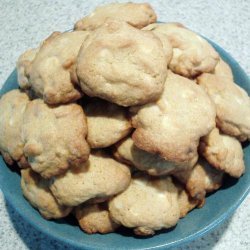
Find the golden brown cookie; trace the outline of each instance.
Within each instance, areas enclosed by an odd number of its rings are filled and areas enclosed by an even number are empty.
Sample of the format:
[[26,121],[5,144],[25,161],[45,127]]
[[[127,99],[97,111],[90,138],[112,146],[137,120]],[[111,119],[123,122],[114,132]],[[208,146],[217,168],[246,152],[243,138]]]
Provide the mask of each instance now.
[[78,56],[77,65],[77,74],[79,78],[81,87],[83,92],[92,97],[98,97],[122,106],[129,106],[148,103],[157,100],[162,92],[167,73],[167,63],[162,44],[160,40],[152,32],[139,30],[122,21],[114,20],[108,20],[98,29],[90,34],[82,46]]
[[191,78],[195,77],[200,74],[206,72],[206,73],[213,72],[215,67],[219,60],[219,55],[207,41],[192,31],[177,23],[163,23],[165,24],[158,23],[148,25],[147,29],[151,30],[155,32],[165,34],[168,38],[173,48],[173,56],[170,62],[169,67],[172,71],[183,76]]
[[86,205],[81,205],[75,208],[75,215],[78,221],[79,225],[83,231],[89,234],[99,233],[104,234],[110,233],[115,231],[119,226],[119,225],[114,222],[111,218],[108,211],[106,203],[105,204],[101,203],[102,204]]
[[245,166],[243,158],[243,150],[241,144],[238,140],[233,137],[220,133],[218,129],[216,128],[210,132],[210,134],[202,138],[199,146],[199,150],[209,163],[217,169],[227,173],[233,177],[239,178],[245,171]]
[[104,5],[96,8],[93,13],[77,21],[74,27],[75,30],[94,30],[99,27],[109,18],[115,19],[126,22],[135,27],[140,28],[144,27],[149,24],[156,22],[157,17],[154,11],[151,6],[147,3],[133,3],[129,2],[127,3],[113,3]]
[[216,108],[216,123],[219,128],[223,133],[236,137],[241,141],[250,140],[250,99],[246,91],[236,84],[231,79],[227,77],[209,74],[203,74],[197,78],[198,84],[204,88],[207,92],[215,104]]
[[18,58],[17,65],[17,75],[18,81],[20,88],[24,89],[28,89],[31,87],[30,84],[27,74],[27,71],[30,66],[36,55],[39,50],[39,48],[35,48],[37,49],[30,49],[26,51]]
[[0,99],[0,112],[1,116],[0,123],[0,151],[4,159],[8,164],[12,165],[16,160],[20,167],[27,167],[28,165],[23,152],[24,143],[21,136],[21,129],[23,121],[23,115],[25,111],[27,105],[30,101],[27,95],[19,90],[13,90],[3,95]]
[[42,178],[36,173],[30,169],[25,169],[21,170],[21,186],[24,196],[29,202],[32,206],[38,209],[42,216],[46,219],[56,219],[60,218],[65,217],[71,212],[72,209],[73,208],[59,205],[55,198],[53,196],[48,187],[48,181]]
[[91,148],[102,148],[110,146],[120,140],[131,132],[132,127],[128,118],[127,111],[126,109],[120,106],[101,100],[95,99],[84,105],[84,109],[87,119],[88,131],[87,140]]
[[166,57],[167,63],[168,66],[173,56],[173,48],[169,40],[167,35],[161,32],[160,33],[157,29],[153,29],[156,27],[155,26],[154,24],[150,25],[149,25],[142,29],[143,30],[149,30],[153,32],[160,40],[162,43],[164,52]]
[[82,44],[90,32],[79,31],[77,32],[53,33],[50,37],[43,42],[33,61],[30,63],[29,67],[25,68],[25,76],[26,74],[25,82],[28,77],[28,83],[24,84],[23,80],[19,83],[21,88],[31,88],[34,93],[39,97],[43,98],[46,103],[53,104],[57,104],[71,102],[78,99],[82,96],[76,86],[78,82],[75,71],[75,64],[77,55]]
[[181,171],[177,173],[173,174],[180,182],[184,184],[186,189],[193,198],[200,201],[199,206],[203,206],[205,201],[205,197],[206,193],[214,191],[220,188],[222,184],[223,178],[223,172],[220,171],[215,169],[211,166],[205,161],[201,159],[197,163],[192,170],[185,171]]
[[215,110],[214,105],[205,91],[193,81],[173,73],[169,71],[165,86],[164,91],[160,99],[156,102],[142,106],[129,109],[134,113],[132,120],[132,126],[136,128],[132,138],[136,146],[141,149],[151,153],[158,154],[164,159],[179,164],[184,164],[194,162],[197,157],[197,148],[201,137],[209,133],[215,126]]
[[134,228],[134,233],[138,235],[153,235],[156,230],[173,227],[177,222],[179,220],[180,212],[178,201],[178,195],[176,187],[172,182],[171,177],[159,178],[151,177],[143,174],[138,176],[134,176],[128,188],[123,192],[112,199],[109,203],[109,209],[111,217],[115,222],[129,228]]
[[33,170],[43,176],[41,177],[48,178],[63,173],[70,167],[78,166],[87,160],[89,155],[89,147],[86,141],[87,129],[86,118],[80,105],[74,104],[63,105],[56,107],[49,106],[39,99],[35,99],[29,103],[24,114],[22,130],[22,134],[24,145],[24,153]]
[[181,218],[185,217],[188,213],[189,212],[199,205],[199,200],[192,198],[189,193],[188,193],[183,185],[179,183],[176,182],[174,183],[178,190],[178,201],[180,209],[180,218]]
[[95,198],[105,198],[121,192],[126,189],[129,184],[130,180],[130,173],[129,168],[125,165],[118,162],[103,153],[98,152],[97,154],[90,154],[89,161],[85,163],[78,167],[69,169],[64,175],[58,176],[53,178],[51,184],[50,188],[53,194],[56,198],[60,204],[71,206],[76,206],[90,199]]
[[157,176],[158,175],[163,175],[189,169],[193,167],[196,162],[198,157],[196,157],[189,162],[184,164],[176,164],[172,162],[165,160],[158,155],[147,152],[136,147],[131,137],[128,137],[123,140],[115,145],[114,151],[114,155],[119,161],[124,162],[133,166],[142,171],[147,171],[148,174]]

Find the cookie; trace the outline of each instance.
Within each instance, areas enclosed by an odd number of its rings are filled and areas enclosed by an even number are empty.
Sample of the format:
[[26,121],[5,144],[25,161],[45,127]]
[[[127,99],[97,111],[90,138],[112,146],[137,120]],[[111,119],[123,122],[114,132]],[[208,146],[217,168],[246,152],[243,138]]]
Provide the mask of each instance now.
[[87,119],[88,131],[87,140],[91,148],[103,148],[108,147],[120,140],[131,132],[132,127],[128,118],[127,111],[126,109],[122,107],[105,101],[95,99],[84,105],[84,109]]
[[34,59],[36,55],[39,50],[39,48],[35,48],[37,49],[30,49],[26,51],[18,58],[17,65],[17,77],[20,88],[25,89],[30,89],[31,87],[27,74],[27,70],[29,69],[30,65]]
[[175,186],[177,187],[178,193],[178,200],[180,211],[180,218],[181,218],[185,217],[188,213],[189,212],[199,205],[199,200],[192,198],[188,192],[186,190],[184,186],[179,183],[175,182]]
[[24,155],[27,157],[32,169],[36,172],[42,175],[42,177],[47,178],[63,173],[70,167],[78,166],[80,164],[88,160],[89,152],[89,147],[85,139],[87,135],[87,129],[86,118],[81,107],[76,104],[69,104],[56,107],[49,106],[40,99],[37,99],[30,102],[27,106],[23,119],[22,134],[24,145]]
[[167,23],[163,24],[158,23],[147,26],[149,27],[146,28],[154,31],[165,34],[168,38],[173,48],[173,56],[170,62],[169,67],[173,72],[189,78],[193,78],[199,75],[204,72],[209,73],[214,71],[215,67],[219,60],[219,55],[207,41],[192,31],[181,25],[177,23]]
[[21,129],[23,121],[23,115],[25,111],[27,104],[30,102],[28,96],[24,93],[17,89],[9,92],[3,95],[0,99],[0,112],[1,116],[0,123],[0,151],[5,161],[11,166],[16,160],[20,167],[27,167],[28,165],[24,155],[23,150],[24,144],[21,135]]
[[53,34],[43,42],[33,61],[32,61],[27,69],[25,69],[26,79],[28,78],[28,83],[24,85],[22,81],[20,83],[20,87],[31,88],[35,95],[44,99],[45,102],[49,104],[58,104],[71,102],[80,98],[81,94],[77,87],[78,81],[75,71],[75,64],[77,55],[82,44],[89,33],[82,31],[77,32],[70,32],[60,33],[58,32]]
[[98,153],[89,155],[89,161],[76,168],[71,168],[63,175],[53,178],[51,182],[50,189],[60,204],[71,206],[76,206],[90,199],[95,198],[103,198],[108,197],[121,192],[127,188],[129,184],[130,180],[130,173],[129,168],[125,165],[118,162],[103,153],[98,152]]
[[108,20],[98,29],[90,34],[81,48],[78,56],[77,65],[77,74],[79,78],[81,87],[83,92],[92,97],[97,97],[122,106],[130,106],[148,103],[158,99],[162,92],[167,74],[167,63],[162,44],[160,40],[152,32],[139,30],[122,21],[114,20]]
[[202,138],[199,148],[200,153],[204,156],[209,163],[216,168],[232,176],[232,177],[239,178],[245,171],[245,166],[243,158],[243,150],[241,144],[238,140],[233,137],[220,133],[218,129],[216,128],[211,131],[210,134]]
[[221,58],[220,59],[215,68],[214,73],[217,76],[225,77],[230,78],[233,82],[233,74],[231,69],[229,65]]
[[183,184],[190,195],[193,198],[199,201],[199,205],[200,207],[204,205],[205,201],[205,194],[216,190],[220,188],[222,184],[224,173],[216,169],[211,166],[204,160],[200,159],[197,164],[196,164],[192,170],[185,171],[181,171],[173,175]]
[[165,86],[164,91],[159,100],[157,102],[129,109],[134,114],[132,118],[132,126],[136,129],[132,136],[133,141],[137,147],[147,152],[160,155],[164,159],[179,164],[184,164],[192,162],[197,158],[197,148],[201,137],[209,133],[215,126],[215,110],[214,105],[205,91],[193,81],[173,73],[169,71]]
[[183,170],[189,169],[193,167],[197,160],[197,156],[189,162],[185,164],[177,164],[165,160],[158,155],[149,153],[136,147],[131,137],[127,137],[116,145],[115,144],[114,155],[119,161],[124,162],[133,166],[142,171],[146,171],[149,175],[153,175],[155,176],[169,174]]
[[162,43],[164,52],[166,57],[167,63],[168,66],[173,56],[173,48],[169,40],[167,35],[161,32],[160,32],[156,29],[154,29],[155,25],[153,24],[151,25],[149,25],[142,29],[143,30],[149,30],[153,32],[160,40]]
[[75,30],[94,30],[101,26],[108,18],[117,19],[117,20],[124,21],[137,28],[142,28],[148,25],[148,24],[156,22],[157,17],[156,14],[152,8],[148,3],[132,3],[113,3],[104,5],[95,9],[93,13],[77,21],[74,27]]
[[219,128],[223,133],[236,137],[241,141],[250,140],[250,99],[246,91],[236,84],[231,79],[227,77],[209,74],[203,74],[197,78],[198,84],[204,88],[207,92],[215,104],[216,110],[216,123]]
[[172,182],[171,177],[159,178],[151,177],[143,174],[138,176],[134,176],[128,188],[123,192],[112,199],[109,203],[109,209],[111,217],[115,222],[129,228],[133,228],[136,235],[153,235],[156,230],[173,227],[179,219],[180,213],[177,190]]
[[111,218],[108,211],[106,203],[105,204],[101,203],[102,204],[86,205],[81,205],[75,208],[75,215],[78,221],[79,225],[83,231],[89,234],[99,233],[104,234],[110,233],[115,231],[119,226],[119,225],[114,222]]
[[46,219],[56,219],[60,218],[65,217],[71,212],[72,209],[73,208],[59,205],[55,198],[53,196],[48,187],[48,181],[42,178],[36,173],[30,169],[25,169],[21,170],[21,185],[22,191],[24,196],[33,207],[37,208],[42,216]]

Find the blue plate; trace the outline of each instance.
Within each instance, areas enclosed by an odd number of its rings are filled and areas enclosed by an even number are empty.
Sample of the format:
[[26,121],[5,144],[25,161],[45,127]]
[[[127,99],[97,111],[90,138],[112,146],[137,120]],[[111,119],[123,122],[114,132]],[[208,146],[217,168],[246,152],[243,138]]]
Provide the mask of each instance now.
[[[192,240],[203,235],[214,228],[232,213],[240,204],[247,195],[250,189],[250,173],[249,169],[250,161],[250,144],[244,145],[244,159],[247,170],[243,177],[238,180],[228,178],[224,186],[215,193],[207,197],[205,206],[201,209],[196,209],[191,212],[184,218],[180,220],[176,227],[168,230],[161,231],[152,237],[145,238],[133,236],[129,230],[121,230],[120,232],[103,235],[98,234],[92,235],[87,235],[80,230],[77,224],[68,219],[63,219],[56,221],[48,221],[42,218],[39,214],[22,196],[20,185],[20,177],[18,173],[11,168],[8,167],[0,156],[0,186],[7,200],[27,222],[42,232],[54,238],[72,246],[79,247],[87,249],[165,249],[168,247],[175,247],[179,245]],[[208,40],[219,53],[224,60],[230,65],[233,71],[235,81],[250,94],[250,82],[247,75],[235,60],[225,51],[213,42]],[[5,83],[0,92],[2,94],[12,89],[18,88],[16,71],[13,71]]]

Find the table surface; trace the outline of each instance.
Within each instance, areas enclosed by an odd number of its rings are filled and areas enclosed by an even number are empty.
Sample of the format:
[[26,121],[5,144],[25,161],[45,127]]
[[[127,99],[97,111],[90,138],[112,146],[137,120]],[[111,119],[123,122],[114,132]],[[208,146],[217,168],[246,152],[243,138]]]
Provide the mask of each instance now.
[[[0,21],[1,25],[0,34],[0,87],[15,67],[15,63],[19,55],[28,48],[36,47],[40,41],[49,35],[52,31],[64,31],[72,28],[74,22],[91,11],[96,6],[110,1],[81,1],[73,0],[61,1],[41,0],[37,1],[27,0],[0,0]],[[222,47],[232,55],[240,64],[249,76],[250,74],[250,56],[249,52],[250,44],[250,1],[236,1],[232,0],[224,1],[196,1],[190,0],[186,1],[175,0],[171,1],[149,1],[155,9],[158,15],[158,20],[179,22],[211,39]],[[3,194],[0,189],[0,249],[70,249],[70,247],[51,239],[34,228],[25,222],[5,200]],[[248,196],[235,213],[214,231],[188,244],[184,245],[178,249],[214,249],[218,250],[227,249],[250,249],[250,196]]]

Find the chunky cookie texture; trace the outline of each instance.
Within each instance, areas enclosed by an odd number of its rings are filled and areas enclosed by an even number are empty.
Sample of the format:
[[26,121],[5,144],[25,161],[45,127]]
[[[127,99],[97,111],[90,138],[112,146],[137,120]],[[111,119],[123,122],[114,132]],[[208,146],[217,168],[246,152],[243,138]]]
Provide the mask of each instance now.
[[81,205],[75,208],[75,216],[78,221],[79,225],[83,231],[89,234],[98,233],[104,234],[113,232],[120,226],[114,222],[111,218],[105,202],[101,204],[85,205]]
[[84,202],[94,198],[106,198],[112,196],[121,192],[125,190],[128,186],[130,182],[131,177],[129,168],[124,164],[118,162],[113,159],[109,156],[99,151],[94,154],[90,154],[89,161],[82,165],[75,168],[70,169],[63,175],[53,178],[51,182],[50,189],[60,204],[71,206],[76,206]]
[[243,150],[240,142],[236,138],[220,133],[218,129],[214,128],[207,136],[203,137],[201,141],[199,146],[200,152],[207,160],[210,164],[219,170],[223,171],[223,172],[227,173],[233,177],[239,178],[245,171],[245,166],[243,158]]
[[169,41],[173,48],[173,56],[168,67],[177,74],[179,74],[189,78],[193,78],[203,73],[209,73],[213,71],[219,60],[219,55],[207,41],[195,33],[188,29],[182,25],[177,23],[170,23],[160,24],[156,23],[148,26],[147,29],[151,30],[158,33],[163,33],[168,37]]
[[157,30],[159,29],[155,29],[156,25],[154,24],[150,25],[149,25],[143,28],[142,30],[146,30],[151,31],[159,38],[162,43],[164,52],[166,57],[168,67],[173,55],[173,48],[171,44],[167,35],[159,31]]
[[0,99],[0,112],[1,116],[0,123],[0,151],[5,161],[10,165],[14,164],[16,160],[20,167],[26,167],[29,165],[25,158],[23,150],[24,146],[24,143],[22,139],[21,132],[23,121],[23,116],[27,105],[30,101],[27,95],[19,90],[13,90],[3,95]]
[[66,33],[55,32],[41,44],[40,48],[26,53],[19,58],[18,65],[19,84],[21,88],[32,90],[33,94],[38,97],[43,98],[46,103],[51,104],[58,104],[71,102],[80,98],[81,94],[77,87],[78,81],[75,71],[76,58],[80,48],[89,33],[85,31],[81,31],[77,32],[64,32]]
[[68,168],[77,166],[88,160],[89,152],[89,147],[86,141],[87,129],[86,118],[82,109],[78,104],[69,104],[56,107],[47,105],[40,99],[36,99],[28,104],[23,117],[22,136],[24,147],[24,154],[27,158],[32,169],[43,177],[48,178],[65,172]]
[[102,148],[109,147],[123,138],[131,132],[132,128],[128,115],[128,111],[124,108],[115,104],[110,103],[99,99],[95,99],[89,102],[84,106],[84,110],[87,118],[88,131],[87,140],[91,148]]
[[71,212],[72,208],[70,207],[59,205],[58,203],[52,194],[49,189],[49,185],[48,180],[43,179],[40,175],[36,173],[30,169],[21,170],[21,186],[23,193],[24,197],[31,203],[31,205],[38,209],[42,216],[46,219],[56,219],[65,217]]
[[30,66],[36,55],[39,50],[39,48],[35,48],[37,49],[30,49],[26,51],[18,58],[17,65],[17,71],[18,81],[20,88],[24,89],[24,90],[32,88],[29,81],[28,72]]
[[214,105],[204,89],[199,86],[194,82],[188,79],[169,71],[162,95],[158,101],[138,107],[129,109],[134,113],[132,120],[132,124],[135,129],[132,138],[136,146],[141,149],[151,153],[158,154],[164,159],[179,164],[189,164],[197,159],[197,148],[201,137],[207,135],[215,126],[215,109]]
[[221,57],[215,68],[213,73],[217,76],[226,78],[230,78],[233,81],[234,78],[233,75],[231,68]]
[[181,218],[185,217],[188,213],[200,204],[200,202],[199,200],[192,197],[185,188],[185,186],[180,183],[174,182],[176,187],[177,187],[178,193],[178,202],[180,210],[180,218]]
[[93,13],[77,21],[74,27],[75,30],[94,30],[101,26],[106,20],[110,18],[122,21],[124,21],[137,28],[142,28],[148,25],[148,24],[156,22],[157,17],[156,14],[152,8],[148,3],[112,3],[96,8]]
[[199,205],[200,207],[204,205],[205,201],[205,197],[206,193],[214,191],[220,188],[222,184],[224,173],[216,169],[211,166],[204,160],[203,159],[199,159],[198,163],[195,165],[193,169],[186,171],[181,171],[173,175],[184,185],[190,196],[199,201]]
[[235,84],[231,78],[210,74],[202,74],[197,80],[199,85],[203,87],[206,91],[215,104],[216,110],[216,123],[220,130],[224,133],[237,138],[241,141],[250,140],[250,99],[246,91],[236,84]]
[[140,149],[136,147],[131,137],[127,137],[116,145],[113,151],[114,155],[119,161],[124,162],[132,166],[136,167],[137,170],[146,171],[149,175],[158,176],[163,175],[170,174],[181,171],[191,169],[197,161],[197,156],[192,161],[182,164],[178,164],[165,160],[157,154],[153,154]]
[[163,90],[164,84],[167,74],[167,63],[162,44],[158,37],[151,32],[139,30],[122,21],[114,20],[108,20],[98,29],[90,34],[82,46],[78,56],[77,65],[77,74],[79,78],[81,87],[83,92],[92,97],[98,97],[122,106],[130,106],[148,103],[157,100],[160,96]]
[[109,209],[112,219],[117,223],[130,228],[134,228],[134,233],[138,235],[153,235],[157,229],[158,230],[171,227],[175,225],[179,219],[180,215],[180,211],[178,201],[178,192],[170,177],[160,178],[155,178],[144,175],[137,176],[134,176],[128,188],[122,193],[113,198],[109,203]]

